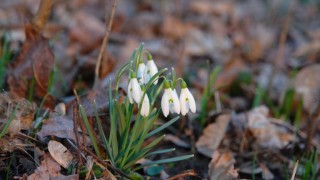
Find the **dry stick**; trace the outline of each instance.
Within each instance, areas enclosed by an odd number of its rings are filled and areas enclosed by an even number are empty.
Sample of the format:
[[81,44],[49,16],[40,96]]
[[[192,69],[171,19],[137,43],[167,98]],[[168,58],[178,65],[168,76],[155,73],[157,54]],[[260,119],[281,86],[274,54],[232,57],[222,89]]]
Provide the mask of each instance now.
[[268,83],[268,87],[267,91],[268,95],[271,91],[272,89],[272,83],[274,79],[276,73],[278,69],[281,65],[281,63],[283,60],[284,53],[285,47],[285,43],[287,39],[287,36],[292,16],[294,7],[293,2],[291,2],[291,4],[289,8],[288,13],[285,20],[283,29],[282,30],[280,36],[279,44],[279,48],[276,56],[274,61],[273,62],[272,67],[273,65],[271,76]]
[[[82,132],[82,136],[84,144],[86,145],[86,138],[85,134],[86,130],[84,124],[82,122],[84,121],[81,121],[79,115],[78,117],[77,122],[74,123],[78,123],[80,126]],[[75,89],[73,89],[74,95],[75,95],[77,104],[75,105],[79,105],[81,104],[80,99]]]
[[[111,14],[105,34],[100,50],[99,57],[98,55],[97,63],[95,69],[95,78],[94,82],[93,89],[97,89],[98,88],[99,80],[99,76],[100,66],[102,59],[103,55],[107,52],[107,45],[113,22],[115,10],[117,5],[118,0],[114,0],[113,3],[112,7]],[[106,12],[106,21],[107,19],[107,10]],[[107,57],[105,57],[105,62],[107,61]],[[106,11],[107,9],[107,4],[106,6]]]
[[92,152],[85,148],[82,149],[85,151],[97,161],[101,164],[108,167],[110,169],[116,172],[124,177],[128,178],[129,179],[133,179],[119,169],[110,164],[105,162],[102,160]]
[[77,156],[78,160],[77,174],[79,174],[80,170],[80,166],[82,163],[81,153],[80,150],[79,145],[80,139],[79,141],[78,127],[77,125],[80,120],[79,113],[79,109],[77,101],[73,103],[73,114],[74,132],[76,139],[77,152],[78,158]]
[[293,172],[291,178],[291,180],[294,180],[295,178],[296,172],[298,167],[299,161],[298,159],[295,164]]
[[43,29],[51,13],[52,6],[53,2],[53,0],[42,0],[40,4],[40,6],[36,15],[33,19],[31,23],[34,29],[38,31],[39,33]]
[[182,173],[168,178],[168,180],[176,180],[184,178],[186,178],[186,176],[197,176],[197,174],[192,170],[188,171]]

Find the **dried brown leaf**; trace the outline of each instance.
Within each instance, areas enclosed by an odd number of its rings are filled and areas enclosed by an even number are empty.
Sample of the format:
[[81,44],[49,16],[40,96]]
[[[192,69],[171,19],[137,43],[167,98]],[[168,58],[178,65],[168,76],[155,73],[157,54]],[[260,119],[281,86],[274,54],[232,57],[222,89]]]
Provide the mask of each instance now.
[[28,180],[40,180],[38,179],[45,180],[78,180],[79,178],[79,176],[78,175],[74,175],[66,176],[60,174],[61,167],[60,166],[50,155],[45,155],[43,161],[41,161],[41,165],[36,169],[34,173],[29,176],[28,175]]
[[53,158],[62,166],[65,168],[69,168],[68,167],[71,163],[73,159],[73,157],[69,150],[63,145],[59,142],[52,140],[48,142],[48,150]]
[[232,154],[228,151],[229,152],[218,153],[220,152],[216,151],[212,154],[212,159],[210,163],[209,164],[209,172],[210,180],[227,180],[238,179],[238,172],[234,168],[235,159],[234,159]]
[[[179,19],[175,17],[171,16],[165,16],[162,27],[162,32],[167,36],[173,39],[179,39],[185,36],[187,29],[188,29],[186,25]],[[175,28],[172,28],[173,27]]]
[[15,60],[14,64],[10,67],[10,71],[8,79],[9,89],[10,87],[10,93],[18,97],[27,97],[34,77],[35,82],[34,93],[35,96],[41,99],[46,95],[48,88],[48,84],[51,72],[53,68],[54,64],[54,56],[50,47],[47,40],[36,30],[30,25],[25,25],[26,40],[19,55]]
[[[67,138],[73,140],[75,143],[76,141],[76,137],[74,131],[74,129],[73,120],[66,116],[62,116],[54,115],[53,116],[43,122],[43,125],[41,129],[41,130],[36,134],[42,138],[46,137],[47,136],[55,136],[61,138]],[[80,142],[83,142],[82,137],[81,135],[80,138]],[[86,142],[90,142],[89,137],[86,141]]]
[[0,96],[0,128],[2,128],[9,118],[12,113],[13,113],[15,108],[19,105],[19,107],[15,113],[14,119],[12,121],[7,130],[7,134],[8,133],[12,136],[20,132],[20,130],[27,130],[31,128],[33,122],[33,118],[37,108],[36,104],[29,101],[23,98],[16,99],[10,96],[6,93],[1,93]]
[[271,123],[269,117],[268,119],[268,114],[269,110],[267,107],[263,106],[259,106],[259,107],[252,109],[248,114],[248,125],[247,127],[251,132],[255,138],[258,146],[262,147],[263,148],[282,148],[287,145],[290,141],[294,141],[295,140],[295,136],[286,129],[276,125],[276,124]]
[[316,110],[317,106],[319,106],[320,88],[320,64],[317,64],[306,67],[299,71],[294,82],[295,90],[298,94],[302,96],[303,104],[305,109],[310,113],[311,113]]
[[196,144],[197,151],[206,156],[211,157],[213,152],[219,147],[220,143],[224,137],[226,132],[226,130],[230,121],[230,114],[224,114],[219,116],[218,117],[215,123],[213,123],[209,125],[204,129],[203,133],[196,143]]

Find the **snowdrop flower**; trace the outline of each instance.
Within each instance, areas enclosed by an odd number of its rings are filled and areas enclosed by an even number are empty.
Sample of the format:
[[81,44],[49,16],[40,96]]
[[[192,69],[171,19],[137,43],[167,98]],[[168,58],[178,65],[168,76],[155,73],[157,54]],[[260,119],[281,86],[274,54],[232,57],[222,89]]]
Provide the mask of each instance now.
[[[148,61],[145,68],[144,73],[144,82],[145,84],[148,83],[152,76],[154,76],[158,71],[158,69],[154,62],[153,58],[152,58],[151,54],[148,54]],[[156,84],[157,84],[158,80],[157,80],[153,83]]]
[[169,113],[169,110],[171,113],[175,113],[179,114],[180,112],[180,107],[178,95],[177,96],[176,90],[172,90],[170,87],[170,86],[169,82],[165,80],[165,90],[161,100],[161,106],[163,113],[164,116],[167,117]]
[[141,112],[140,112],[142,116],[147,117],[149,114],[150,108],[150,104],[149,99],[146,93],[145,95],[142,102]]
[[181,88],[180,101],[181,113],[182,115],[186,115],[189,111],[190,109],[194,114],[196,111],[196,106],[194,98],[188,89],[186,84],[183,80],[182,83]]
[[137,78],[139,83],[141,84],[145,84],[144,81],[144,76],[143,78],[145,69],[145,65],[142,61],[140,62],[139,63],[137,73]]
[[130,103],[133,103],[134,100],[136,103],[140,103],[141,99],[143,94],[140,86],[137,79],[133,73],[131,76],[131,78],[129,82],[128,89],[128,95]]

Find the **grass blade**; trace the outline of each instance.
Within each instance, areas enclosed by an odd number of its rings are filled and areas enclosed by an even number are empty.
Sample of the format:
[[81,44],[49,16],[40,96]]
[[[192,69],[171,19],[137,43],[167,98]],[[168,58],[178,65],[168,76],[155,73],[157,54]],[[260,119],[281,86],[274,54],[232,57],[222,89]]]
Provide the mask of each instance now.
[[1,131],[0,135],[0,139],[4,136],[6,132],[9,127],[9,126],[14,118],[17,110],[19,107],[19,103],[15,108],[13,112],[11,114],[7,122],[4,126],[2,130]]
[[149,156],[153,155],[162,154],[170,152],[175,151],[175,148],[172,148],[168,149],[158,150],[147,154],[146,157]]
[[145,139],[157,133],[166,128],[175,122],[179,119],[179,116],[178,116],[174,118],[162,125],[149,133],[147,135],[145,138]]
[[111,149],[108,141],[102,128],[101,120],[100,119],[98,115],[97,110],[96,102],[94,100],[94,111],[96,118],[99,131],[99,133],[103,142],[104,142],[105,148],[108,156],[112,163],[113,165],[114,163],[114,159],[111,153]]
[[185,160],[190,158],[194,157],[193,153],[192,155],[188,155],[182,156],[171,158],[163,159],[146,163],[142,165],[143,167],[157,164],[171,163],[173,162]]
[[97,141],[93,133],[93,131],[87,118],[86,112],[85,111],[83,107],[81,106],[83,105],[79,105],[80,113],[83,121],[85,125],[88,132],[90,138],[92,142],[92,144],[96,153],[99,158],[101,158],[101,154],[98,146]]

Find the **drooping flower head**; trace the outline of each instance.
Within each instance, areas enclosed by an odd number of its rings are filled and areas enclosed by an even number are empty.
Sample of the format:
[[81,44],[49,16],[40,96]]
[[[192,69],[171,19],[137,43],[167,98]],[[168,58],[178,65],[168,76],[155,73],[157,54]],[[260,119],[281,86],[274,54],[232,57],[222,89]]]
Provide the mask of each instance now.
[[130,103],[133,103],[135,101],[136,103],[140,103],[141,99],[143,94],[141,88],[135,75],[135,73],[131,72],[131,76],[128,87],[128,96]]
[[149,99],[146,93],[142,101],[142,103],[141,112],[140,112],[142,116],[147,117],[149,115],[150,109],[150,104]]
[[192,95],[188,89],[186,84],[183,80],[182,82],[181,87],[180,101],[181,113],[182,115],[186,115],[189,111],[190,109],[194,114],[196,111],[196,106],[194,97]]
[[179,114],[180,112],[180,108],[179,99],[175,89],[173,90],[170,86],[170,84],[166,79],[164,83],[165,88],[164,93],[161,100],[161,106],[163,113],[164,116],[167,117],[169,113],[169,110],[171,113],[175,113]]
[[142,62],[144,61],[139,61],[139,63],[137,71],[137,78],[139,83],[141,84],[145,84],[144,80],[144,76],[143,78],[144,74],[145,68],[146,67],[144,63]]
[[[158,69],[154,62],[154,61],[151,54],[149,52],[148,55],[148,59],[144,72],[144,82],[145,84],[149,82],[149,81],[158,71]],[[156,84],[157,84],[158,80],[157,80],[153,83]]]

